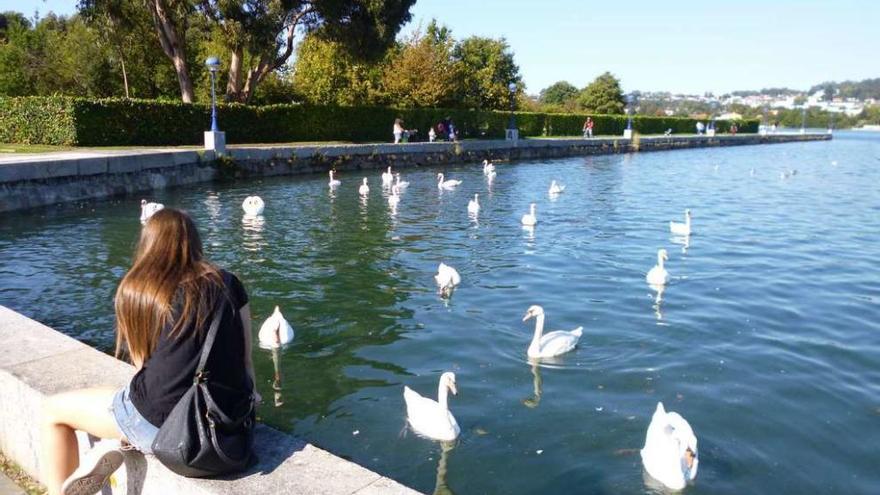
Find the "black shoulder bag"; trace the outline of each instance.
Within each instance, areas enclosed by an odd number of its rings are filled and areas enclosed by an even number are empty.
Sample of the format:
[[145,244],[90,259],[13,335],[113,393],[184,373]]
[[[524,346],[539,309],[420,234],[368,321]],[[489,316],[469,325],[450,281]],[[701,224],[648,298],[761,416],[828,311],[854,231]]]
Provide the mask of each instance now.
[[212,399],[211,388],[229,388],[217,383],[211,383],[209,373],[204,369],[213,346],[220,322],[227,303],[225,296],[221,296],[219,305],[206,337],[192,385],[172,410],[160,429],[152,445],[153,454],[170,470],[185,477],[209,477],[243,471],[248,467],[253,457],[253,444],[255,420],[254,394],[248,394],[229,416]]

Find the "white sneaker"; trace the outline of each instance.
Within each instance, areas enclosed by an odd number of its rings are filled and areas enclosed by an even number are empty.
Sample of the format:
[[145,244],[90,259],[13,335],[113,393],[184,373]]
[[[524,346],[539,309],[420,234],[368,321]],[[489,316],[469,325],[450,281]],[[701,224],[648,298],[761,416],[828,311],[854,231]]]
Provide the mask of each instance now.
[[75,471],[62,485],[61,495],[93,495],[100,491],[113,473],[122,465],[124,458],[118,441],[100,441],[82,458],[79,466]]

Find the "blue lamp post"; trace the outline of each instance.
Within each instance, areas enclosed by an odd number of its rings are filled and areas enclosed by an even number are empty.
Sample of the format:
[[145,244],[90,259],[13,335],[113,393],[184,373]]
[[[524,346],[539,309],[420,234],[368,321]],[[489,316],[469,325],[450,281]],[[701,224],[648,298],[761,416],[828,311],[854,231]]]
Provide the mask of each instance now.
[[208,68],[211,74],[211,100],[212,104],[211,125],[211,132],[218,132],[216,104],[215,82],[216,78],[216,74],[220,66],[220,60],[216,57],[209,57],[205,62],[205,64]]
[[626,110],[627,118],[627,125],[626,129],[632,131],[632,110],[633,102],[634,98],[632,94],[628,94],[626,97],[626,102],[627,106]]
[[802,107],[802,125],[800,131],[801,134],[805,134],[806,113],[807,108],[805,103]]

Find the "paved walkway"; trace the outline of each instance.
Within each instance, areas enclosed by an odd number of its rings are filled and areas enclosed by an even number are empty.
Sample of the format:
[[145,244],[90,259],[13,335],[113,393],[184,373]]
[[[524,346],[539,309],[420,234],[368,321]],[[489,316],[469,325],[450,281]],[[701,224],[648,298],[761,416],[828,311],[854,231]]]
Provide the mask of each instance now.
[[3,473],[0,473],[0,495],[24,495],[25,492]]
[[194,149],[176,148],[165,148],[143,149],[132,149],[96,150],[70,151],[47,152],[39,153],[0,153],[0,164],[39,162],[46,162],[56,160],[62,160],[81,159],[146,154],[151,154],[159,152],[192,151]]

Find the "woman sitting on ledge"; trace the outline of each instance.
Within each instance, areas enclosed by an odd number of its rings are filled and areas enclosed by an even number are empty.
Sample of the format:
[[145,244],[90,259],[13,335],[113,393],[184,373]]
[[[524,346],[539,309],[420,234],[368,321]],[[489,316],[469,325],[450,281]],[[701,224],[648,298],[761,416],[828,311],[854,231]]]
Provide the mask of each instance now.
[[[228,298],[206,366],[212,380],[237,392],[213,396],[222,410],[239,403],[246,397],[255,397],[253,364],[251,358],[251,323],[247,294],[238,278],[204,260],[201,241],[195,225],[189,216],[178,210],[166,208],[153,215],[142,230],[132,266],[118,288],[115,300],[117,327],[117,357],[126,351],[137,371],[129,383],[121,389],[95,388],[71,391],[50,397],[45,403],[42,439],[43,455],[41,462],[42,479],[51,495],[62,493],[66,495],[92,494],[100,490],[110,476],[123,462],[122,449],[135,449],[147,454],[160,427],[183,394],[191,387],[205,337],[221,298]],[[75,429],[103,438],[118,441],[100,442],[80,463]]]

